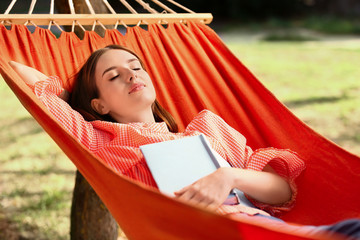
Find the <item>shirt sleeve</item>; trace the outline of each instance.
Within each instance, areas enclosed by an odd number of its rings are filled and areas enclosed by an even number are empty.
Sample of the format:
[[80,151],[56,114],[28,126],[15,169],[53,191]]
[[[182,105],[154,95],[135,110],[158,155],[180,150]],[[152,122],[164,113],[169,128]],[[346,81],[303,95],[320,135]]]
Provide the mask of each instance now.
[[292,191],[292,196],[291,200],[281,205],[277,206],[262,203],[254,200],[247,196],[254,205],[274,215],[279,215],[283,212],[289,211],[293,207],[297,193],[297,190],[295,180],[305,168],[305,165],[302,159],[293,151],[286,149],[266,148],[258,149],[254,151],[246,144],[246,138],[236,130],[230,126],[221,118],[210,111],[204,110],[187,126],[191,129],[198,130],[207,136],[213,148],[225,159],[229,162],[232,167],[261,171],[268,164],[284,179],[289,183]]
[[63,89],[60,79],[56,76],[52,76],[47,79],[48,80],[36,82],[35,86],[31,86],[35,94],[38,98],[46,107],[51,113],[68,132],[86,147],[92,151],[96,150],[102,142],[106,140],[103,134],[99,134],[99,131],[95,129],[92,124],[84,119],[81,114],[71,108],[69,104],[57,96],[62,93]]

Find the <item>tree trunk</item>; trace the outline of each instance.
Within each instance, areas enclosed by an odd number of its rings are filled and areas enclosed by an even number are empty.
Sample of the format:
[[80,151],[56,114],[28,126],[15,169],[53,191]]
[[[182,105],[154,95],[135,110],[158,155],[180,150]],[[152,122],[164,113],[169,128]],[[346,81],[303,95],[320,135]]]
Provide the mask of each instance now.
[[[74,7],[75,11],[75,13],[80,14],[86,14],[90,13],[90,11],[85,2],[85,0],[73,0]],[[58,13],[70,13],[69,1],[67,0],[56,0],[55,2],[56,8],[58,11]],[[103,4],[102,0],[90,0],[91,5],[96,13],[107,13],[109,12],[105,5]],[[74,31],[77,36],[82,40],[84,36],[84,32],[76,23]],[[103,37],[105,33],[105,31],[101,26],[97,25],[96,26],[94,30],[94,31]],[[93,26],[82,26],[87,30],[91,30]],[[66,31],[70,31],[71,27],[67,26],[69,27],[65,27]]]
[[70,235],[72,240],[116,240],[118,237],[118,227],[117,223],[90,185],[78,170],[76,173],[76,180],[73,195],[71,214],[71,224]]
[[[73,192],[73,196],[71,212],[71,224],[70,235],[72,240],[116,240],[118,237],[118,227],[117,223],[85,178],[77,170],[75,185]],[[73,0],[76,13],[90,13],[84,0]],[[56,0],[56,8],[59,13],[70,13],[70,9],[68,4],[68,0]],[[96,13],[103,13],[107,11],[101,0],[90,0],[91,3]],[[74,31],[81,40],[85,34],[80,27],[76,27]],[[103,28],[96,26],[95,31],[101,36],[103,36],[105,32]],[[92,26],[87,26],[86,29],[90,30]]]

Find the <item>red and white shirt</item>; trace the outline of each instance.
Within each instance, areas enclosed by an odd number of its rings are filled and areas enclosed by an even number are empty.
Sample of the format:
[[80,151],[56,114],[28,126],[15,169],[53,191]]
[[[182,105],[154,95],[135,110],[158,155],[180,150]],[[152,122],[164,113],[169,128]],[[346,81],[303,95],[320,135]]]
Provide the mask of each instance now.
[[241,212],[249,214],[264,213],[260,208],[274,215],[290,209],[295,201],[296,191],[294,180],[305,168],[304,162],[293,151],[282,149],[266,148],[253,151],[246,143],[246,138],[226,123],[222,118],[207,110],[202,111],[189,123],[183,133],[171,133],[164,122],[158,123],[135,123],[123,124],[96,120],[88,122],[78,112],[73,110],[66,102],[57,97],[63,90],[59,77],[53,76],[44,81],[37,82],[33,88],[34,92],[60,123],[81,143],[116,171],[131,178],[156,188],[156,184],[138,146],[159,142],[177,139],[202,133],[206,136],[213,149],[225,159],[233,167],[261,171],[268,162],[278,174],[289,182],[294,195],[290,201],[280,206],[273,206],[250,199],[259,209],[252,208],[241,205],[223,205],[218,209],[218,213],[236,213]]

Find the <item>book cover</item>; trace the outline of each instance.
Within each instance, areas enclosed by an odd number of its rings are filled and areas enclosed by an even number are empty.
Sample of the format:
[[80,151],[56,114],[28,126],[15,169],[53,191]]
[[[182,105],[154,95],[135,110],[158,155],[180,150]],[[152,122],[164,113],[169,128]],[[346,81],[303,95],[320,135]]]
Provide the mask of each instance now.
[[184,187],[213,172],[220,167],[215,155],[212,151],[208,142],[203,134],[200,135],[182,138],[180,139],[139,146],[144,156],[150,170],[161,192],[173,196],[174,192]]
[[[216,151],[212,150],[210,145],[205,136],[202,134],[195,136],[187,137],[179,139],[140,146],[140,149],[144,156],[150,170],[157,184],[160,191],[167,195],[174,196],[174,192],[193,183],[203,177],[210,174],[220,167],[231,167],[228,162],[219,155]],[[241,204],[250,207],[255,207],[246,197],[243,192],[237,189],[233,189],[229,194],[228,199],[233,199],[237,199],[235,203],[232,200],[231,203],[225,200],[224,204]]]

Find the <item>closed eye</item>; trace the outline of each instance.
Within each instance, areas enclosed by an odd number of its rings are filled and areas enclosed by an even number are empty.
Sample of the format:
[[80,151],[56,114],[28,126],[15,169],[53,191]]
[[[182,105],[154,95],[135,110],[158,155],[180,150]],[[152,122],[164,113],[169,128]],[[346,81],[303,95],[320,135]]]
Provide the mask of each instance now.
[[115,79],[121,75],[117,75],[113,77],[108,80],[111,81]]
[[133,68],[132,70],[136,71],[141,70],[141,68]]

